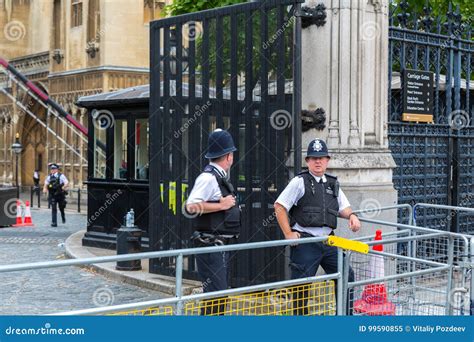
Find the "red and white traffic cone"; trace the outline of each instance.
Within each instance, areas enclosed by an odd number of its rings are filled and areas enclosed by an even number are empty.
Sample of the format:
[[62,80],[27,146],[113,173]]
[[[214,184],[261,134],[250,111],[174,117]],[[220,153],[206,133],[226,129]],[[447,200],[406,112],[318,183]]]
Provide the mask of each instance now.
[[16,224],[13,225],[13,227],[20,226],[22,226],[23,222],[22,221],[22,214],[21,201],[19,200],[17,200],[16,218]]
[[[384,283],[378,283],[374,284],[369,284],[365,286],[362,294],[362,298],[354,302],[354,312],[365,315],[375,316],[376,315],[395,315],[396,311],[395,304],[387,300],[388,299],[386,287]],[[377,255],[372,255],[369,261],[369,266],[371,278],[384,278],[385,274],[384,269],[384,261],[383,256]],[[382,231],[377,229],[376,233],[375,240],[382,240]],[[383,252],[383,245],[374,245],[372,250]]]
[[26,201],[25,204],[26,205],[25,210],[25,216],[23,226],[34,226],[32,219],[30,207],[30,202],[28,201]]

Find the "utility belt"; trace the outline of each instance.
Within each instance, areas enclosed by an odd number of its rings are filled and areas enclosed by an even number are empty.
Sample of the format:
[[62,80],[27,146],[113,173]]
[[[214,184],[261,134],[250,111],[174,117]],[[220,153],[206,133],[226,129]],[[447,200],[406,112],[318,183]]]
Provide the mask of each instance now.
[[196,231],[192,234],[191,239],[194,243],[195,247],[221,246],[226,245],[233,243],[238,239],[239,235],[227,235],[207,233],[203,232]]
[[[299,233],[301,238],[309,238],[307,237],[311,238],[316,237],[318,236],[315,236],[306,232],[303,232],[292,229],[292,232],[296,232]],[[330,236],[334,235],[334,230],[331,230],[330,234],[328,235]]]

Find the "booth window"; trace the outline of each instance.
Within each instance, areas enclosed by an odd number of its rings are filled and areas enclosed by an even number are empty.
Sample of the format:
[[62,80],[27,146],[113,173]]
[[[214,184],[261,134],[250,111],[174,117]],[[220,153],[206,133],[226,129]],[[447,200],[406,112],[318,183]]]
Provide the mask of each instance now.
[[127,169],[128,171],[127,145],[127,120],[116,120],[114,127],[114,179],[124,179],[128,178]]
[[106,148],[105,150],[106,142],[106,134],[107,130],[97,125],[94,129],[94,137],[95,135],[94,144],[94,172],[93,174],[94,178],[100,178],[105,179],[106,175]]
[[149,132],[148,119],[137,119],[135,123],[135,179],[144,180],[148,179],[149,167],[148,151],[149,139]]

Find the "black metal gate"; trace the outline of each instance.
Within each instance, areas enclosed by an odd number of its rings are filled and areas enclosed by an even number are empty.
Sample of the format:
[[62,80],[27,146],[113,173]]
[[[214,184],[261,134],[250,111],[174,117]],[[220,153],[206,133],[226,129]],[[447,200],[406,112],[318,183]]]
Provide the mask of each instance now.
[[[407,1],[403,1],[396,7],[392,8],[390,17],[389,46],[389,145],[398,167],[394,171],[394,183],[397,190],[399,203],[413,204],[419,202],[470,207],[474,206],[474,133],[472,93],[474,43],[471,37],[472,19],[466,20],[450,6],[446,15],[433,18],[430,6],[424,7],[424,13],[408,13]],[[433,100],[434,122],[430,124],[408,123],[402,122],[403,86],[401,79],[403,71],[407,69],[430,71],[434,73],[434,96]],[[426,209],[418,211],[417,222],[425,226],[445,230],[474,233],[474,218],[465,214],[454,216],[443,210]]]
[[[191,221],[182,211],[187,192],[207,162],[204,158],[209,133],[216,128],[229,129],[239,149],[234,155],[234,165],[231,171],[231,182],[238,185],[238,194],[243,207],[243,230],[239,241],[248,242],[281,238],[273,212],[273,203],[289,178],[287,163],[291,164],[292,134],[293,90],[294,54],[293,27],[296,20],[294,14],[300,0],[274,0],[246,3],[158,20],[151,24],[150,148],[150,246],[152,250],[164,250],[190,247],[189,238],[192,232]],[[284,276],[284,247],[234,254],[232,285],[244,285],[280,279]],[[151,260],[150,272],[174,275],[174,260]],[[190,257],[185,264],[185,276],[195,278],[195,261]]]

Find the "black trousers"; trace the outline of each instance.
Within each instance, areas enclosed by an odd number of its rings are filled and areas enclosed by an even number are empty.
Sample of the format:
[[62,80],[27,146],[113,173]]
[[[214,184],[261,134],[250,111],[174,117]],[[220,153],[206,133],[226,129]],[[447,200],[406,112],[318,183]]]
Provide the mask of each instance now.
[[65,196],[61,194],[57,195],[50,195],[49,200],[50,205],[51,203],[52,213],[52,224],[57,224],[57,215],[58,207],[61,214],[62,220],[65,221],[65,207],[66,205]]
[[[218,252],[216,253],[200,254],[196,255],[197,267],[199,277],[203,285],[203,291],[205,293],[224,290],[228,289],[229,277],[229,252]],[[210,300],[203,301],[203,305],[201,308],[201,315],[224,315],[227,302],[226,297],[218,298]],[[206,247],[210,246],[194,241],[194,247]]]
[[[315,242],[317,243],[301,244],[291,247],[290,265],[291,269],[291,275],[292,279],[297,279],[315,276],[318,268],[322,266],[325,272],[329,274],[338,272],[338,265],[337,248],[327,245],[322,242]],[[309,315],[309,309],[307,305],[308,301],[308,291],[299,291],[295,294],[293,315]],[[352,314],[353,291],[351,291],[347,294],[348,298],[348,306],[347,311],[349,315]],[[349,280],[350,282],[354,281],[354,273],[351,267],[349,270]],[[336,289],[337,287],[337,280],[336,282]]]

